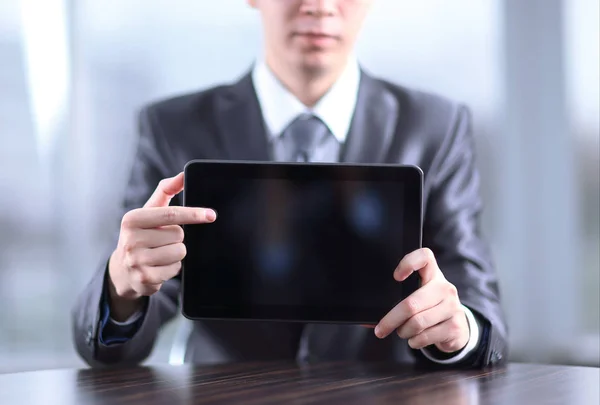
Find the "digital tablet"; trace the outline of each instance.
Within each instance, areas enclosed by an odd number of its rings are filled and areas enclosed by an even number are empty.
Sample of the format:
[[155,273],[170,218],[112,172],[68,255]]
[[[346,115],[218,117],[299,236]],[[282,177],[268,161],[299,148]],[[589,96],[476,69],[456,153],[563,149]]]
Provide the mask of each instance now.
[[415,290],[419,284],[418,273],[413,273],[405,282],[397,282],[393,277],[394,269],[406,254],[421,247],[422,229],[422,170],[415,166],[358,164],[215,161],[190,161],[186,166],[183,199],[183,206],[211,208],[217,212],[217,219],[212,224],[184,225],[184,242],[187,252],[182,264],[182,313],[189,319],[267,320],[282,321],[375,324],[399,302]]

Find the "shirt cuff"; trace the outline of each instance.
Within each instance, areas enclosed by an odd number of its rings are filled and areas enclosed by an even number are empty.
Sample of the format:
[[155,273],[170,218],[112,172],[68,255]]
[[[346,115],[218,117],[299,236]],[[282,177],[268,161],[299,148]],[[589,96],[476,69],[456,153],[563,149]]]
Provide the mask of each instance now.
[[468,323],[470,332],[470,336],[466,346],[453,356],[446,359],[438,359],[431,354],[427,348],[424,348],[420,350],[426,358],[433,362],[440,364],[454,364],[459,362],[465,358],[478,347],[480,338],[480,333],[478,324],[473,314],[470,309],[463,305],[463,307]]
[[101,305],[101,317],[98,338],[99,343],[106,346],[125,343],[135,334],[142,320],[145,313],[145,308],[135,312],[135,313],[123,322],[119,322],[113,319],[110,315],[110,308],[108,294],[105,288],[103,293]]
[[125,321],[121,322],[114,320],[109,314],[108,322],[109,322],[116,326],[129,326],[137,322],[144,313],[144,311],[140,310],[136,312],[127,319]]

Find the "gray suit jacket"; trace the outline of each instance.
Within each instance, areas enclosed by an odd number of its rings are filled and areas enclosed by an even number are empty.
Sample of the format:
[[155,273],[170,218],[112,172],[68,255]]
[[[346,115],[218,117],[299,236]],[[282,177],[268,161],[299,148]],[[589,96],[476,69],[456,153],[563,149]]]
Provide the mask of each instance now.
[[[479,348],[459,365],[470,367],[503,363],[507,350],[507,326],[501,309],[497,279],[488,248],[480,232],[481,202],[469,113],[465,107],[437,96],[404,88],[372,77],[362,72],[357,106],[347,140],[339,159],[344,162],[373,163],[400,163],[420,166],[424,172],[424,207],[425,213],[423,245],[432,249],[446,278],[458,288],[461,301],[475,313],[481,326],[482,336]],[[269,148],[262,118],[250,75],[246,75],[238,82],[154,103],[143,109],[140,115],[140,138],[123,206],[123,213],[143,205],[162,178],[176,175],[190,159],[270,160]],[[296,359],[301,347],[307,360],[385,360],[409,363],[427,364],[427,360],[395,335],[382,340],[376,338],[371,329],[345,325],[291,325],[287,323],[204,321],[196,322],[188,342],[187,361],[198,363],[261,360]],[[177,277],[165,283],[160,291],[148,299],[145,316],[134,336],[124,344],[104,345],[98,341],[101,296],[105,287],[106,267],[106,261],[98,268],[73,309],[73,339],[78,352],[91,366],[136,364],[144,360],[151,351],[160,328],[178,313],[180,281]],[[177,196],[171,204],[181,204]]]

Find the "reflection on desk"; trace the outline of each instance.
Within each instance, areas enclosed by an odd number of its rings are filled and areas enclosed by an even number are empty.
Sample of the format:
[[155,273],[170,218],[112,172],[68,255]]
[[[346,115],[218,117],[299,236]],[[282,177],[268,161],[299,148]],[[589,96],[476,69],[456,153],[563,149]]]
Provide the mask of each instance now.
[[112,369],[57,370],[0,375],[0,403],[4,405],[37,404],[53,405],[158,404],[211,404],[238,403],[247,405],[288,403],[301,404],[395,404],[412,405],[453,404],[457,405],[492,404],[599,404],[600,400],[599,388],[600,370],[595,368],[511,364],[504,368],[490,370],[427,372],[389,364],[326,363],[307,366],[276,363],[254,363],[205,366],[201,367],[185,366],[143,367],[127,369]]

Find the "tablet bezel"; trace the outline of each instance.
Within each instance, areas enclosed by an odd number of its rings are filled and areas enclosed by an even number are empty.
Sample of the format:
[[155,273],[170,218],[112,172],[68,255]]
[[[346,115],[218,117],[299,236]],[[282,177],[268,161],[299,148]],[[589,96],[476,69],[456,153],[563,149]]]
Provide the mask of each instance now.
[[[406,253],[422,247],[423,211],[423,172],[417,165],[387,164],[336,163],[308,163],[260,161],[198,160],[192,160],[184,166],[184,185],[182,205],[187,207],[186,191],[191,181],[197,181],[195,173],[199,170],[206,177],[214,176],[216,171],[228,171],[227,177],[232,177],[232,171],[256,178],[273,178],[273,169],[284,168],[289,175],[289,170],[295,171],[294,175],[299,177],[317,174],[332,177],[334,173],[339,177],[364,180],[373,179],[400,181],[404,183],[404,192],[411,204],[405,204],[404,220],[408,229],[413,229],[410,238],[406,238],[403,242]],[[181,311],[183,316],[191,320],[281,321],[289,322],[332,323],[375,325],[393,306],[386,308],[325,308],[321,306],[310,307],[284,306],[216,306],[198,305],[194,303],[193,292],[188,290],[190,286],[186,286],[186,258],[182,261],[181,278]],[[397,302],[401,301],[418,288],[420,284],[420,278],[416,272],[402,283],[402,293]],[[394,269],[389,269],[391,278]],[[187,226],[183,225],[184,233]]]

